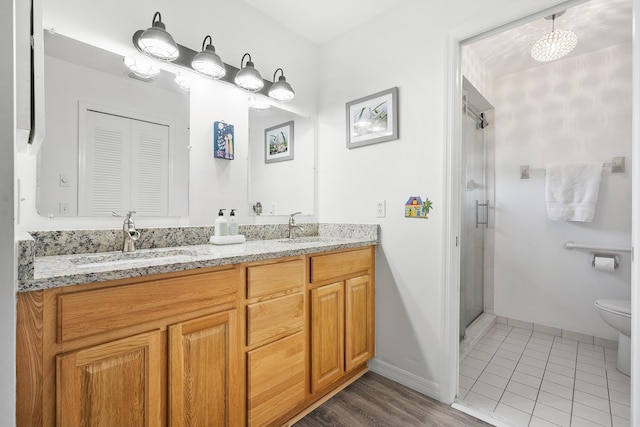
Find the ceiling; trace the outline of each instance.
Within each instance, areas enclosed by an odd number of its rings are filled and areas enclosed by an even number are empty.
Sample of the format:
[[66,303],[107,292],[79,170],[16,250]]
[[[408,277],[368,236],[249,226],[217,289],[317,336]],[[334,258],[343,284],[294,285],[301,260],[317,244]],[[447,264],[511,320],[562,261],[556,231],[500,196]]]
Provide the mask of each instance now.
[[[555,29],[570,30],[578,36],[578,43],[576,47],[566,58],[580,55],[627,42],[632,41],[632,0],[592,0],[567,10],[565,14],[555,19]],[[541,18],[470,44],[469,49],[473,50],[492,77],[496,78],[534,67],[542,65],[531,58],[530,53],[531,47],[535,41],[545,34],[551,31],[552,21]]]
[[[324,0],[320,2],[313,2],[297,0],[243,0],[249,4],[304,38],[317,45],[321,45],[407,0]],[[618,44],[630,42],[632,37],[632,0],[591,0],[567,10],[564,15],[556,19],[556,28],[574,31],[578,37],[578,45],[568,57],[576,56]],[[541,65],[530,57],[530,48],[537,39],[551,30],[551,21],[541,18],[490,37],[475,42],[468,47],[475,51],[491,75],[495,78]]]
[[366,21],[394,7],[405,0],[325,0],[312,2],[299,0],[244,0],[249,4],[304,38],[315,44],[320,45],[344,33]]

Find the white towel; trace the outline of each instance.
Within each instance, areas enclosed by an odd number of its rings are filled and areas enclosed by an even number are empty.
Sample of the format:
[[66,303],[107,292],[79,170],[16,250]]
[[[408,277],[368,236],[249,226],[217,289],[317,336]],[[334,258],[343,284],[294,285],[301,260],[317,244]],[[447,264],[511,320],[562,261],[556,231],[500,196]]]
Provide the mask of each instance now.
[[570,221],[591,222],[595,212],[603,164],[602,162],[581,162],[583,163],[560,164],[550,164],[545,166],[546,172],[546,193],[547,211],[549,219],[557,221]]

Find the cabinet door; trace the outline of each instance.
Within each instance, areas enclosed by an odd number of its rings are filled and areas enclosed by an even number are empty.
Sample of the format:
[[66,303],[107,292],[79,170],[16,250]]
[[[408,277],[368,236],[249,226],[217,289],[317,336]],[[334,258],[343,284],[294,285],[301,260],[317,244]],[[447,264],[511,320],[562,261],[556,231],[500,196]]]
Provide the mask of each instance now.
[[344,326],[343,322],[344,316],[344,297],[343,282],[327,285],[311,290],[311,319],[312,338],[311,345],[312,375],[311,384],[313,393],[330,383],[340,378],[344,371],[344,352],[343,348]]
[[247,386],[248,426],[263,426],[270,425],[280,417],[292,410],[305,399],[305,336],[303,332],[299,332],[290,336],[248,352],[247,357]]
[[169,326],[169,417],[171,426],[232,426],[238,424],[239,410],[238,406],[239,400],[238,391],[240,375],[237,371],[238,363],[238,346],[236,326],[236,310],[203,317]]
[[370,276],[367,275],[351,279],[345,280],[345,363],[346,372],[354,368],[361,365],[374,356],[374,341],[375,337],[374,326],[374,291],[372,282]]
[[57,416],[56,426],[161,426],[160,404],[161,400],[160,331],[154,331],[120,340],[83,349],[57,356],[57,388],[56,392]]

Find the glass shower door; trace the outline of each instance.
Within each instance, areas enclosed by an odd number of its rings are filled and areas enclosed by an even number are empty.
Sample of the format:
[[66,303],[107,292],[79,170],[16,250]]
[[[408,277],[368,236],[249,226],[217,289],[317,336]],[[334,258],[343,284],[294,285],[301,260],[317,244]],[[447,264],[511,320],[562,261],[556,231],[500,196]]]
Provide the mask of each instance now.
[[469,112],[463,115],[462,138],[462,164],[463,170],[461,207],[462,211],[460,296],[460,340],[464,337],[466,328],[484,311],[484,231],[486,226],[487,216],[485,187],[484,130],[477,125],[476,118]]

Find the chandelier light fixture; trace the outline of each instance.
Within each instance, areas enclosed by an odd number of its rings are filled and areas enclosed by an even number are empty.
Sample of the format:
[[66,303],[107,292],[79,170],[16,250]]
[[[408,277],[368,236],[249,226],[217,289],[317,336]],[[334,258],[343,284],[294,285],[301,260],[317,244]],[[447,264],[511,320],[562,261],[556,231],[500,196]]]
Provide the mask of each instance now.
[[577,38],[576,34],[568,30],[555,30],[555,19],[566,12],[563,11],[544,18],[552,20],[552,31],[545,35],[535,42],[531,50],[531,55],[534,60],[541,62],[549,62],[560,58],[571,52],[577,44]]

